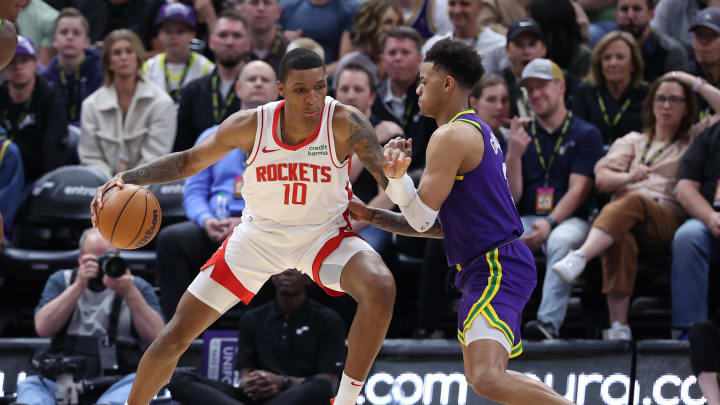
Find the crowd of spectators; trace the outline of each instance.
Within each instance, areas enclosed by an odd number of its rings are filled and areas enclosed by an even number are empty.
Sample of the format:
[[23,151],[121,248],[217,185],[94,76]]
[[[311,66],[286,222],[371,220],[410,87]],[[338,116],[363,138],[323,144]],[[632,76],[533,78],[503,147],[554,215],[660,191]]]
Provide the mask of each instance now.
[[[482,57],[486,74],[472,91],[469,103],[493,130],[505,152],[509,186],[525,226],[524,241],[546,262],[539,311],[527,314],[526,336],[541,339],[559,338],[575,282],[591,258],[601,257],[602,283],[609,311],[607,339],[632,339],[627,313],[640,261],[644,255],[672,252],[672,325],[674,336],[687,337],[693,324],[708,319],[707,295],[710,269],[716,264],[720,225],[720,175],[717,116],[720,97],[720,1],[710,0],[347,0],[28,0],[16,23],[20,34],[15,57],[3,71],[0,91],[0,205],[6,242],[12,246],[14,225],[23,221],[22,206],[37,179],[60,166],[82,164],[107,177],[162,155],[192,147],[232,113],[278,99],[275,84],[280,61],[286,50],[300,46],[318,50],[326,62],[332,96],[363,111],[374,126],[381,145],[396,136],[413,139],[413,160],[408,173],[417,183],[425,163],[425,149],[436,122],[420,114],[415,90],[424,53],[439,39],[451,38],[472,46]],[[168,319],[197,270],[238,221],[244,207],[241,191],[245,158],[239,150],[186,182],[184,202],[187,221],[163,227],[155,243],[162,309]],[[417,304],[418,336],[438,335],[441,306],[437,296],[447,267],[442,240],[416,244],[415,256],[423,258]],[[350,172],[354,193],[372,206],[393,209],[393,204],[355,158]],[[383,257],[390,257],[400,238],[360,222],[353,226]],[[401,290],[397,300],[408,299]]]

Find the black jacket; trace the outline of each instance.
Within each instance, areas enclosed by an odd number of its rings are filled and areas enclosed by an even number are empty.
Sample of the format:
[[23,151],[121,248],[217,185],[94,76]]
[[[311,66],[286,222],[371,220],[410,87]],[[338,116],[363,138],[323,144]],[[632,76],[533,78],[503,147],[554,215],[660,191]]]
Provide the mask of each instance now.
[[402,127],[406,137],[412,138],[412,162],[408,171],[413,172],[421,171],[425,166],[425,152],[431,135],[437,129],[437,125],[434,119],[422,116],[418,103],[418,96],[415,91],[416,89],[414,85],[409,86],[406,94],[405,107],[406,116],[401,118],[396,117],[389,106],[383,101],[389,90],[388,79],[381,84],[377,90],[377,95],[374,103],[372,107],[372,114],[378,121],[391,121],[396,123]]
[[0,121],[2,125],[8,132],[8,138],[16,143],[21,152],[26,180],[26,184],[30,184],[45,173],[65,164],[68,158],[68,152],[66,142],[68,131],[67,115],[63,113],[65,106],[60,88],[37,73],[36,80],[29,107],[25,111],[25,103],[17,105],[10,100],[8,82],[0,86]]
[[[181,151],[191,148],[201,133],[211,126],[218,125],[227,117],[241,108],[241,101],[234,94],[234,89],[229,90],[228,97],[233,96],[233,101],[227,108],[219,121],[214,120],[214,113],[212,91],[212,81],[216,74],[216,69],[213,72],[188,83],[182,90],[182,95],[178,110],[178,125],[173,151]],[[225,102],[218,88],[218,112],[223,109]]]
[[160,0],[128,0],[123,4],[113,5],[107,0],[75,0],[75,5],[90,22],[90,35],[92,42],[102,41],[108,33],[116,29],[123,28],[129,29],[137,34],[143,42],[146,50],[151,49],[151,40],[156,34],[155,19],[159,10],[166,1]]

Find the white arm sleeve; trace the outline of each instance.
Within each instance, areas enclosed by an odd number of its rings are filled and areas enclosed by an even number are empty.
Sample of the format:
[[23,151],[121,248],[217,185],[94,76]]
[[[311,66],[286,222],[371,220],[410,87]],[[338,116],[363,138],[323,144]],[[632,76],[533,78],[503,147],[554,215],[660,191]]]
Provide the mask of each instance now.
[[390,178],[386,192],[392,201],[399,206],[402,213],[412,228],[419,232],[425,232],[434,225],[438,212],[424,204],[417,193],[411,178],[406,173],[401,179]]

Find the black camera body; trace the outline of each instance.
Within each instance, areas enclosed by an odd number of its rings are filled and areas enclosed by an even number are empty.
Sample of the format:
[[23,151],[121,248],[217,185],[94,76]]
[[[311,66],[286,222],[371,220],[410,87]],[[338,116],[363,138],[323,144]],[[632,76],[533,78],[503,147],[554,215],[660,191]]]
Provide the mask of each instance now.
[[69,356],[58,354],[48,354],[46,355],[32,360],[32,366],[44,377],[54,379],[63,374],[70,374],[76,379],[81,378],[85,372],[85,364],[86,358],[83,356]]
[[99,269],[97,277],[93,279],[89,280],[88,287],[93,291],[99,292],[104,290],[105,286],[102,281],[104,275],[114,278],[118,278],[123,276],[128,268],[127,263],[123,258],[119,256],[113,250],[108,250],[101,256],[96,259]]

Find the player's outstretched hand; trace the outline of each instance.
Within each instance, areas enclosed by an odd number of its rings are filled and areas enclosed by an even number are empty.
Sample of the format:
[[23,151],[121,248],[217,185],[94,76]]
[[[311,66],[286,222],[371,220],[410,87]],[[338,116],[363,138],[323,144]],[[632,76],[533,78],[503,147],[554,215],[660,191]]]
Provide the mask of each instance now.
[[369,219],[370,211],[367,205],[361,200],[357,196],[353,196],[349,203],[348,208],[350,215],[351,219],[360,222],[367,222]]
[[91,220],[93,227],[97,227],[97,216],[100,209],[103,205],[102,198],[105,193],[112,188],[116,186],[119,188],[124,188],[124,182],[122,179],[122,173],[118,173],[111,179],[103,185],[97,188],[95,195],[90,205]]
[[384,149],[385,164],[383,168],[383,171],[386,176],[390,178],[401,178],[407,170],[412,160],[412,140],[398,137],[389,141],[385,146]]

